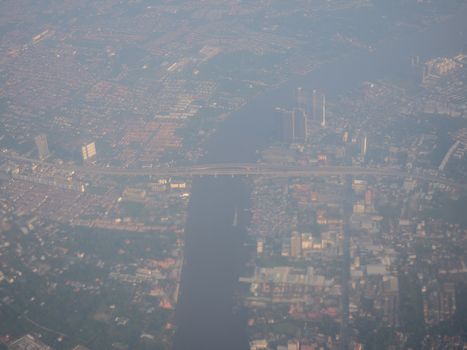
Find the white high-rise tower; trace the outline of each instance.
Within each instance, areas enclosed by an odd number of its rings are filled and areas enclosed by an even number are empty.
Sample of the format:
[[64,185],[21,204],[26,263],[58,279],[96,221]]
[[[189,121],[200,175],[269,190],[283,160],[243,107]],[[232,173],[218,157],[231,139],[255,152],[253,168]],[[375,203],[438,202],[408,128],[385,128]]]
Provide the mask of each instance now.
[[321,127],[325,127],[326,125],[326,101],[324,93],[322,96],[322,114]]
[[367,153],[368,142],[367,137],[366,135],[365,135],[362,141],[361,146],[361,153],[362,157],[365,157]]

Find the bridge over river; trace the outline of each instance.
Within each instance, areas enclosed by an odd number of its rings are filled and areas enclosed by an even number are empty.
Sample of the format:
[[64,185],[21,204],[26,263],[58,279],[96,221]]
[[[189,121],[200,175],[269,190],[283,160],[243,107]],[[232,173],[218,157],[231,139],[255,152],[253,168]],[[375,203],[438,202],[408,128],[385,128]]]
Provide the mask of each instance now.
[[95,165],[71,165],[50,163],[24,157],[3,154],[2,157],[18,161],[41,164],[60,170],[74,172],[81,175],[103,175],[125,177],[141,177],[145,176],[164,177],[222,176],[255,176],[278,177],[308,177],[331,176],[342,176],[347,175],[404,178],[412,178],[421,181],[441,184],[461,190],[467,190],[467,184],[454,181],[436,173],[431,173],[418,170],[410,171],[397,168],[381,167],[339,166],[312,166],[306,165],[302,166],[283,164],[259,163],[231,163],[203,164],[186,166],[131,168],[103,167]]

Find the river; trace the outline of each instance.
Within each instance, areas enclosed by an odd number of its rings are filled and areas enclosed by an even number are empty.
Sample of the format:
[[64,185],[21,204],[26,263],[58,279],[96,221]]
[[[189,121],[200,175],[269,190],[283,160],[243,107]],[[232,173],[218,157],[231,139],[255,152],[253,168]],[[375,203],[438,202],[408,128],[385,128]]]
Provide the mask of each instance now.
[[[237,350],[248,349],[248,340],[246,332],[246,320],[241,312],[233,312],[233,297],[238,285],[238,279],[246,259],[244,244],[248,222],[249,186],[242,178],[219,177],[205,177],[194,180],[186,225],[185,259],[182,275],[180,299],[177,308],[175,350]],[[263,149],[270,141],[276,127],[272,112],[276,106],[291,106],[296,87],[301,86],[308,90],[316,88],[326,92],[331,97],[349,89],[364,81],[369,81],[406,73],[412,55],[419,55],[421,59],[454,54],[466,47],[467,19],[467,5],[463,5],[462,10],[450,21],[433,25],[429,30],[422,32],[407,31],[407,35],[387,42],[371,52],[358,53],[326,64],[304,77],[295,77],[278,88],[259,96],[228,118],[208,142],[205,162],[251,162],[257,160],[258,150]],[[239,213],[237,225],[233,226],[235,212]]]

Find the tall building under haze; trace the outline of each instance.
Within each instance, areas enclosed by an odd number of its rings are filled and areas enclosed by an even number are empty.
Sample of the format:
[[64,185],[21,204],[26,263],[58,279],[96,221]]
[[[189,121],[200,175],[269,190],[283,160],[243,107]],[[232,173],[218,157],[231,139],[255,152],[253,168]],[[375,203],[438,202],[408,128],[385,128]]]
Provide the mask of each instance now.
[[301,110],[305,113],[307,112],[306,104],[307,106],[304,90],[300,87],[297,88],[297,93],[296,97],[297,101],[297,108]]
[[361,157],[365,157],[367,153],[368,143],[367,136],[365,135],[361,141]]
[[326,98],[324,94],[322,96],[322,103],[321,120],[321,124],[320,122],[321,127],[325,127],[326,125]]
[[278,119],[280,127],[280,137],[282,142],[287,143],[292,143],[295,137],[294,133],[295,127],[295,120],[293,112],[279,108],[275,109],[276,118]]
[[321,95],[316,91],[318,90],[313,90],[312,95],[312,117],[316,124],[317,123],[319,122],[320,127],[325,127],[326,125],[326,99],[325,94],[321,94]]
[[281,141],[288,144],[296,142],[303,142],[307,139],[308,135],[308,124],[307,117],[304,111],[297,108],[292,111],[287,110],[279,108],[276,108],[275,112],[280,126],[280,133]]
[[42,134],[35,137],[35,142],[37,149],[38,157],[41,161],[45,159],[50,155],[48,147],[47,138],[45,134]]
[[319,105],[320,105],[319,101],[319,97],[317,91],[315,90],[313,90],[312,95],[312,117],[314,120],[318,120],[320,113],[320,109]]
[[293,113],[294,123],[294,141],[299,142],[303,142],[307,139],[308,135],[308,128],[307,117],[305,113],[302,109],[295,109]]

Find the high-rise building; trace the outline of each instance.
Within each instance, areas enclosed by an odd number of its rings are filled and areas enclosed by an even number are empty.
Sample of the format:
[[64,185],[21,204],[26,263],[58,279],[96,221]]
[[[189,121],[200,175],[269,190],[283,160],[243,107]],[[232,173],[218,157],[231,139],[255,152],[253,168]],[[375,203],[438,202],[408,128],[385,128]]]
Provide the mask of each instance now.
[[312,116],[313,120],[318,120],[320,114],[319,99],[318,95],[317,90],[313,90],[312,95]]
[[367,152],[368,143],[367,136],[365,135],[361,142],[361,156],[364,157],[366,156]]
[[42,134],[35,137],[35,142],[37,149],[38,157],[41,161],[45,159],[50,155],[48,147],[47,138],[45,134]]
[[292,111],[287,110],[279,108],[276,108],[275,113],[280,125],[280,131],[281,141],[285,143],[303,142],[307,139],[308,135],[308,122],[307,117],[305,113],[302,109],[297,108]]
[[305,112],[301,109],[295,109],[293,113],[294,123],[294,141],[302,142],[306,140],[308,136],[308,127],[307,118]]
[[297,108],[302,110],[305,114],[306,112],[306,101],[305,94],[302,88],[298,86],[297,91],[297,97],[296,95],[297,103]]
[[322,108],[321,123],[321,127],[325,127],[326,125],[326,99],[324,93],[322,96]]
[[325,127],[326,125],[326,99],[325,94],[321,94],[321,98],[319,95],[317,91],[318,90],[313,90],[312,97],[312,117],[316,124],[319,120],[319,124],[322,126],[320,127]]
[[295,129],[295,120],[293,112],[285,110],[280,108],[276,108],[275,112],[278,120],[280,124],[280,131],[281,141],[285,143],[291,143],[294,141],[295,137],[294,133]]
[[96,154],[96,150],[95,143],[93,142],[86,144],[81,147],[81,152],[83,161],[93,161],[95,158]]

